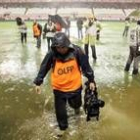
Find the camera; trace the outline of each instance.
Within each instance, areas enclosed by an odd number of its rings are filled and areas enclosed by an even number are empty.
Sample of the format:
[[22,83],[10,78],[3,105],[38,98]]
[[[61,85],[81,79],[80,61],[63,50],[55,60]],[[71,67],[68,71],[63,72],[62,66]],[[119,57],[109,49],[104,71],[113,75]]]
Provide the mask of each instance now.
[[88,100],[86,104],[86,109],[87,117],[87,121],[89,121],[91,117],[96,117],[97,120],[99,120],[100,108],[100,107],[104,107],[105,102],[104,101],[99,99],[96,97],[95,96],[93,93],[90,98]]
[[90,90],[88,85],[87,85],[85,90],[84,101],[84,110],[87,115],[87,116],[86,120],[88,121],[92,118],[90,117],[95,117],[97,121],[98,119],[99,121],[100,108],[104,107],[105,103],[103,100],[99,99],[98,98],[98,94],[97,89],[96,87],[94,91]]

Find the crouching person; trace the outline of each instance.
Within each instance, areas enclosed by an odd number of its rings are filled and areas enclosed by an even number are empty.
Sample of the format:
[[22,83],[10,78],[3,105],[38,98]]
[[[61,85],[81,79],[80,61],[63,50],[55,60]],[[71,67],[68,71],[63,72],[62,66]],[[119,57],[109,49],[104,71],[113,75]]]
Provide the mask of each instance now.
[[51,48],[51,51],[47,53],[43,61],[42,62],[39,72],[34,82],[36,86],[35,88],[37,93],[41,93],[41,89],[40,86],[43,82],[43,80],[46,75],[50,69],[52,69],[51,74],[51,82],[53,90],[55,103],[55,111],[58,124],[59,128],[62,133],[68,128],[68,117],[67,113],[66,104],[68,102],[71,108],[72,107],[75,111],[77,114],[82,104],[81,94],[82,90],[82,71],[85,77],[87,77],[89,82],[90,82],[90,89],[93,90],[95,89],[94,78],[94,74],[92,69],[89,64],[87,57],[81,49],[81,48],[71,43],[67,36],[63,33],[59,32],[54,37]]

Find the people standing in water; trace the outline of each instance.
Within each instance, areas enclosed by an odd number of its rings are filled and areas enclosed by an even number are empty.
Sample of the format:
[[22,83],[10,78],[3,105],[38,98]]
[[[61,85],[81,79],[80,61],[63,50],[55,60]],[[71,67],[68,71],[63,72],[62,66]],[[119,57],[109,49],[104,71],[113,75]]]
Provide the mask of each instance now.
[[43,39],[47,39],[48,52],[50,50],[53,38],[55,34],[56,30],[55,25],[51,20],[52,19],[48,19],[46,24],[44,25],[43,34]]
[[36,47],[39,48],[41,47],[41,38],[42,30],[42,26],[35,20],[34,19],[33,28],[33,35],[35,39],[36,37],[37,42]]
[[129,50],[129,54],[125,67],[125,71],[126,71],[128,72],[133,61],[133,69],[132,74],[137,75],[135,74],[139,74],[138,73],[140,58],[140,20],[137,21],[137,26],[136,28],[131,30],[130,33],[130,41]]
[[95,18],[88,18],[84,25],[86,30],[85,35],[85,39],[84,46],[85,52],[88,58],[89,58],[89,45],[91,48],[93,61],[95,62],[97,58],[96,53],[95,42],[96,44],[96,34],[97,30],[96,25],[94,19]]
[[25,22],[26,21],[24,21],[19,17],[17,17],[16,20],[19,30],[20,34],[21,41],[22,45],[23,43],[27,43],[27,26]]
[[124,26],[123,36],[126,37],[128,36],[128,34],[130,26],[130,18],[126,18],[125,21],[125,28]]
[[76,23],[77,25],[78,34],[78,38],[81,39],[83,38],[83,22],[82,18],[78,18]]

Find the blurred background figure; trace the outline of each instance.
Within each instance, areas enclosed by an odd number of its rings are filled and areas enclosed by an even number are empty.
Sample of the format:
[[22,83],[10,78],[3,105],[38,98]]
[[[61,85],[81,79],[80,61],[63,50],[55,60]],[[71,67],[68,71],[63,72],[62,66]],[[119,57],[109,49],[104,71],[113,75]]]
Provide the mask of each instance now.
[[55,30],[56,31],[54,23],[50,20],[52,19],[48,19],[46,24],[44,25],[43,34],[43,39],[47,38],[45,39],[47,39],[48,51],[50,50],[50,47],[52,43],[53,38],[55,34]]
[[125,28],[124,26],[123,36],[126,37],[128,36],[128,34],[130,26],[130,18],[126,18],[125,21]]
[[17,25],[18,25],[21,37],[21,42],[22,44],[27,42],[27,27],[24,21],[19,17],[16,18]]
[[82,18],[78,18],[76,24],[77,24],[78,34],[78,38],[81,39],[83,38],[83,30],[82,32],[83,26],[83,22]]
[[34,19],[33,28],[33,35],[35,39],[36,37],[37,42],[37,46],[35,47],[40,48],[41,46],[41,38],[42,30],[42,26],[35,20]]
[[96,53],[95,45],[96,41],[96,33],[97,29],[96,31],[96,26],[95,22],[93,18],[88,18],[84,25],[86,30],[85,32],[85,36],[84,47],[86,55],[89,57],[89,45],[90,45],[92,52],[92,56],[94,61],[96,61],[97,58]]
[[126,71],[128,72],[133,61],[133,70],[132,74],[138,74],[138,71],[140,59],[140,20],[137,21],[137,25],[134,30],[133,28],[130,32],[130,46],[129,44],[130,49],[129,54],[125,67],[125,71]]
[[100,39],[100,32],[102,28],[101,23],[96,19],[98,18],[93,19],[95,20],[97,30],[96,35],[96,40],[99,41]]
[[70,35],[70,30],[71,22],[69,17],[66,17],[66,18],[67,27],[65,29],[65,33],[69,39]]

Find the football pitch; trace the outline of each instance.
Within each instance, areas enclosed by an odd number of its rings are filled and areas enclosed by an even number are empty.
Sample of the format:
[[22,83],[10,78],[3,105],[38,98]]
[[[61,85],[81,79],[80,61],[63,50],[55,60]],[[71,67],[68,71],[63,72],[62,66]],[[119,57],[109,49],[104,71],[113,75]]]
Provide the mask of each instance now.
[[[40,49],[36,48],[36,41],[33,37],[32,28],[33,21],[27,22],[28,31],[27,40],[27,44],[21,44],[20,39],[20,34],[15,21],[1,21],[0,24],[0,140],[53,140],[52,134],[55,129],[56,123],[53,103],[53,95],[50,83],[50,78],[49,73],[46,77],[42,86],[42,94],[39,95],[35,94],[33,81],[36,76],[43,58],[47,51],[47,47],[46,40],[42,40],[42,44]],[[105,107],[100,110],[100,119],[98,122],[94,120],[87,123],[84,111],[78,122],[74,121],[73,117],[69,117],[70,125],[69,133],[64,136],[63,140],[135,140],[139,140],[140,126],[140,113],[139,109],[140,103],[139,101],[140,97],[140,75],[132,76],[132,66],[129,73],[124,72],[124,68],[129,52],[129,37],[123,37],[122,35],[124,28],[124,22],[113,22],[101,22],[102,27],[100,40],[96,44],[97,61],[95,64],[90,56],[89,61],[94,71],[95,76],[95,80],[97,84],[99,94],[99,98],[105,100]],[[73,21],[70,29],[71,41],[83,47],[83,42],[77,38],[77,31],[75,23]],[[137,23],[131,23],[130,29],[134,27]],[[41,25],[43,26],[45,22],[40,20]],[[87,81],[84,77],[82,81]]]

